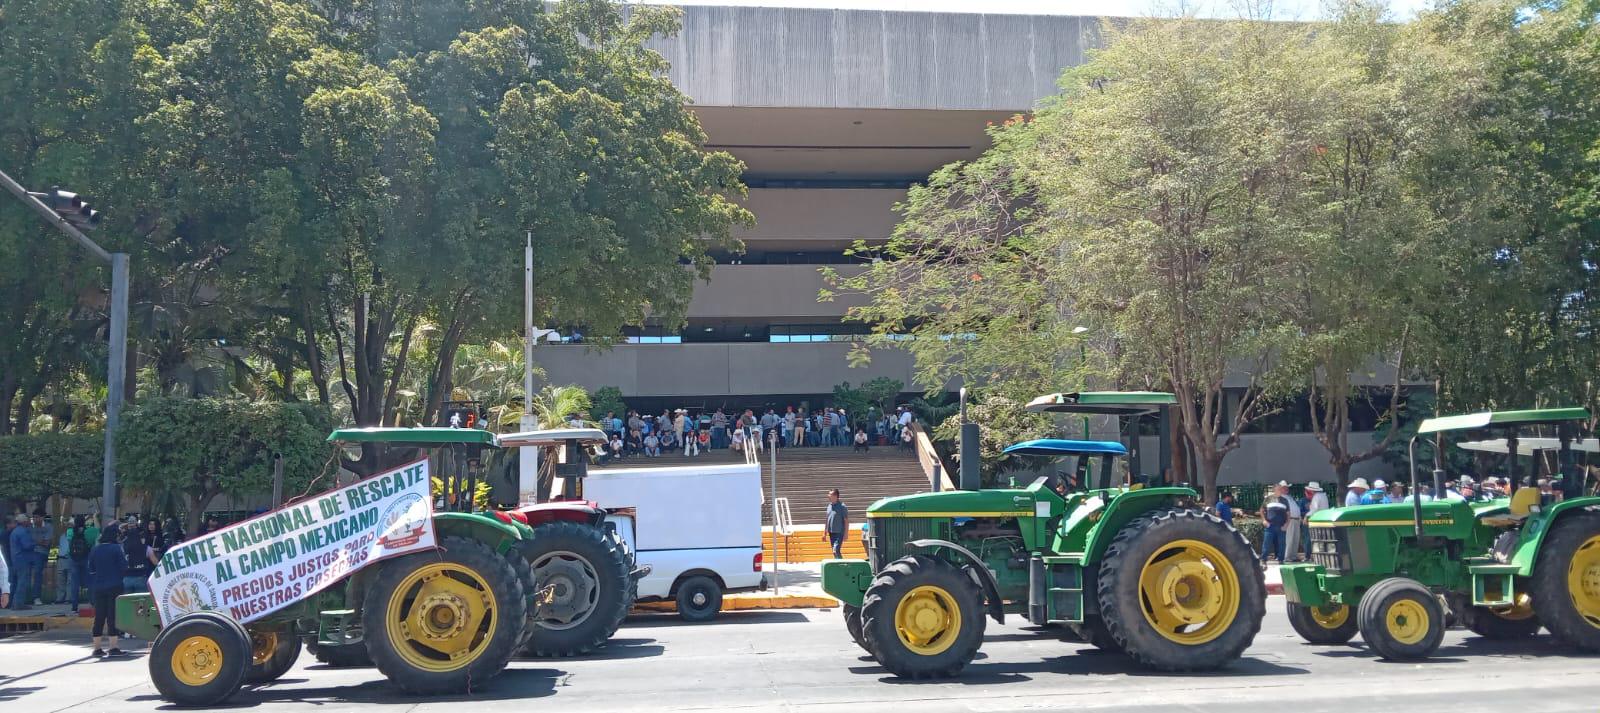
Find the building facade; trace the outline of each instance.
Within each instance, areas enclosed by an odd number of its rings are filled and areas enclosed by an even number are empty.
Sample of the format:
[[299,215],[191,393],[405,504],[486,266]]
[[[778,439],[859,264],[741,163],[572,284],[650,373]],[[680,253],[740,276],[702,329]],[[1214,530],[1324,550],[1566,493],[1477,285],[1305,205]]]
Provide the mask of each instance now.
[[[899,219],[894,208],[912,185],[949,162],[977,158],[989,145],[986,127],[1027,111],[1056,91],[1061,70],[1080,63],[1101,38],[1101,19],[1088,17],[931,13],[785,8],[687,6],[680,34],[653,42],[672,66],[670,79],[687,94],[713,148],[730,152],[746,163],[747,206],[757,224],[738,233],[747,250],[741,255],[720,255],[708,283],[697,283],[684,329],[667,332],[647,326],[629,333],[629,342],[602,352],[577,343],[540,346],[536,358],[554,383],[618,387],[632,406],[655,411],[669,407],[710,408],[823,403],[836,385],[889,376],[920,393],[909,354],[879,349],[866,367],[852,367],[846,357],[862,327],[843,321],[851,299],[818,301],[824,264],[843,273],[859,269],[857,259],[844,253],[854,243],[883,244]],[[1225,481],[1325,478],[1322,450],[1308,434],[1268,434],[1252,439],[1225,464]],[[1279,473],[1267,463],[1282,462],[1287,452],[1298,469]]]

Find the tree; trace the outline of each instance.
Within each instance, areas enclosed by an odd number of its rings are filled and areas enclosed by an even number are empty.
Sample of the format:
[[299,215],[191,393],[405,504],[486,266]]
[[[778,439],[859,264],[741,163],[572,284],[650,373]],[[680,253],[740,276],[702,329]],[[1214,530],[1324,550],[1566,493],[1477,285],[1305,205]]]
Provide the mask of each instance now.
[[[978,402],[968,404],[968,417],[981,425],[979,455],[982,461],[980,471],[985,487],[999,487],[1001,475],[1013,471],[1041,467],[1049,462],[1049,458],[1006,455],[1003,451],[1006,447],[1022,441],[1058,436],[1057,429],[1051,418],[1044,414],[1028,412],[1023,408],[1025,404],[1002,396],[991,395]],[[959,465],[959,431],[961,420],[960,413],[950,416],[934,427],[931,435],[950,450],[951,459]]]
[[331,485],[336,468],[336,451],[323,440],[327,432],[318,426],[317,406],[214,398],[188,399],[150,398],[129,409],[117,434],[118,469],[124,486],[154,495],[171,494],[181,497],[186,509],[186,531],[195,532],[210,502],[219,495],[238,497],[265,494],[271,490],[275,457],[282,456],[286,493],[294,494],[319,481]]
[[90,498],[99,496],[102,476],[104,434],[88,432],[84,433],[43,433],[0,437],[0,499],[21,512],[26,501],[43,501],[51,497]]
[[591,416],[595,418],[602,418],[608,413],[613,413],[618,417],[624,417],[628,409],[620,389],[614,386],[603,386],[590,393],[591,406],[590,411]]

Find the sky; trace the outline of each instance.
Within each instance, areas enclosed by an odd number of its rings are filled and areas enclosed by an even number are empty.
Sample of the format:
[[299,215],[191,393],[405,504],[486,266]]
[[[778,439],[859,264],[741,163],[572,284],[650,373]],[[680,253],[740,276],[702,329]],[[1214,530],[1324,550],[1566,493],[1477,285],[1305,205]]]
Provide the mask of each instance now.
[[[1179,5],[1182,1],[1194,14],[1203,17],[1237,17],[1236,3],[1229,0],[1035,0],[670,0],[646,0],[665,4],[817,8],[936,12],[963,12],[1103,16],[1170,16],[1179,14]],[[1322,0],[1273,0],[1272,18],[1282,20],[1313,20],[1321,17]],[[1397,20],[1409,20],[1427,4],[1427,0],[1390,0],[1391,15]]]

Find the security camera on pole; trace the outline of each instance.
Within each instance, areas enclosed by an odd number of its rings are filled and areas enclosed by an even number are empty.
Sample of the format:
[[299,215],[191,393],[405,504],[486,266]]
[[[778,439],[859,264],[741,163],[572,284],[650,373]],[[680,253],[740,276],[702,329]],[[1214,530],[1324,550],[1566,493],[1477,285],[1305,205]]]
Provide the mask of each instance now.
[[108,384],[101,509],[102,519],[113,517],[116,509],[115,445],[114,438],[120,422],[125,377],[128,300],[129,256],[125,253],[110,253],[84,235],[82,231],[95,229],[102,222],[102,215],[75,193],[56,187],[47,192],[30,192],[5,173],[0,172],[0,182],[15,196],[41,215],[45,220],[111,266],[112,277],[109,333]]

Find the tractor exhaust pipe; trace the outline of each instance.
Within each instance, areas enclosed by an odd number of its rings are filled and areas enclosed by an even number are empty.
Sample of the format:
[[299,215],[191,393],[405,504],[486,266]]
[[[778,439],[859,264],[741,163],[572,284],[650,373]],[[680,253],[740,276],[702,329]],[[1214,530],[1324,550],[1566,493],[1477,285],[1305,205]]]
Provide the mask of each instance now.
[[1415,447],[1418,436],[1413,436],[1410,440],[1408,446],[1409,474],[1411,498],[1413,502],[1414,530],[1418,538],[1423,537],[1423,518],[1415,455]]
[[961,490],[976,491],[981,489],[981,463],[979,438],[980,434],[978,425],[969,421],[967,414],[967,391],[964,386],[960,391],[960,401],[959,462],[959,486]]

